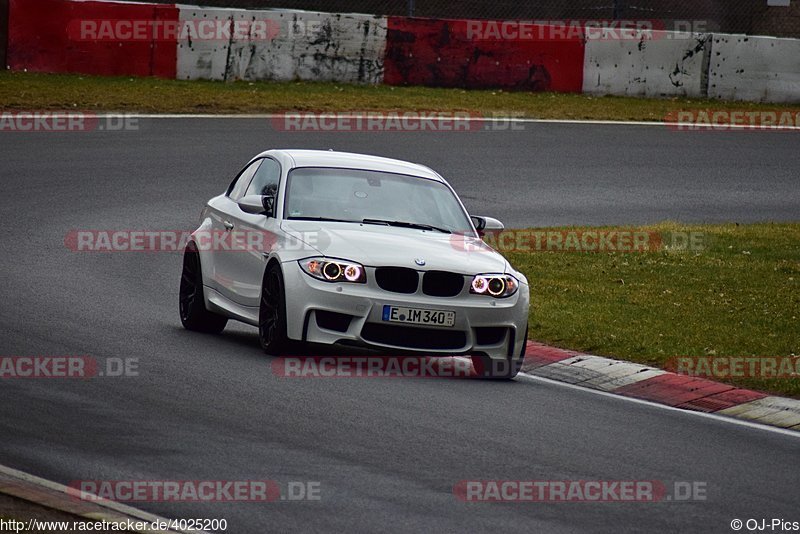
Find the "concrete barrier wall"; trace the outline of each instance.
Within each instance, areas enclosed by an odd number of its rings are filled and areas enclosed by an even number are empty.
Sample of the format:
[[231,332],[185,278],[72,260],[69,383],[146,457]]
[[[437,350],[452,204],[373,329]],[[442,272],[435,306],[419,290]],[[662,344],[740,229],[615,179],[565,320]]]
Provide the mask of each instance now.
[[[106,1],[44,0],[10,0],[10,11],[8,65],[14,70],[26,70],[39,72],[150,76],[185,79],[230,80],[301,80],[376,83],[382,83],[386,35],[386,18],[374,16],[282,11],[252,11]],[[81,38],[81,21],[104,23],[160,21],[173,22],[181,29],[177,37],[164,39],[165,32],[154,32],[150,39],[120,39],[105,37],[95,40]],[[268,36],[238,36],[231,32],[230,38],[204,38],[197,34],[198,22],[208,20],[230,23],[237,21],[258,21],[268,24]]]
[[566,37],[512,40],[471,38],[470,21],[459,20],[412,19],[400,17],[390,17],[387,35],[385,83],[393,85],[421,85],[438,87],[499,88],[534,91],[580,92],[583,84],[584,45],[583,39]]
[[707,69],[711,40],[711,34],[688,35],[671,32],[655,32],[647,38],[619,40],[605,39],[591,39],[586,44],[586,58],[584,68],[583,93],[645,97],[669,97],[680,96],[697,98],[705,96],[707,89]]
[[8,27],[8,11],[9,7],[8,0],[0,0],[0,68],[5,69],[8,64],[7,61]]
[[[248,34],[242,37],[232,34],[229,42],[201,40],[191,35],[178,41],[178,79],[231,80],[301,80],[380,84],[383,78],[383,62],[386,39],[386,18],[374,16],[282,11],[252,11],[181,6],[180,21],[187,22],[200,20],[229,21],[257,21],[267,28],[267,36]],[[188,24],[184,27],[192,28],[194,24]]]
[[[659,31],[645,39],[576,35],[555,32],[554,27],[533,25],[535,38],[509,38],[504,33],[475,32],[475,27],[503,27],[504,21],[444,20],[277,10],[245,10],[91,0],[0,0],[0,27],[3,2],[9,2],[7,64],[14,70],[217,80],[299,80],[444,87],[495,88],[530,91],[577,92],[645,97],[681,96],[782,103],[800,101],[800,40],[717,34],[682,35]],[[182,30],[179,34],[122,40],[106,37],[93,40],[77,37],[75,29],[82,21],[165,21]],[[227,37],[206,38],[197,31],[199,21],[213,21],[224,27],[246,22],[262,24],[268,34],[230,32]]]
[[738,35],[714,34],[709,72],[709,97],[718,99],[781,103],[800,102],[800,39],[784,39]]
[[175,77],[176,43],[150,40],[119,40],[108,39],[96,40],[82,39],[79,31],[80,21],[121,20],[177,21],[179,11],[173,6],[166,5],[95,1],[44,0],[9,0],[8,64],[11,69],[58,73],[80,73],[100,75],[121,75]]

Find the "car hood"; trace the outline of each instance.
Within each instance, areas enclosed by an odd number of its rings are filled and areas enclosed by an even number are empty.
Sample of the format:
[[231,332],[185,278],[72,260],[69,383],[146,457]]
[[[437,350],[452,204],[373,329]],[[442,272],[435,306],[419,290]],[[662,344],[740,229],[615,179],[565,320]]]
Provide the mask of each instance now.
[[[282,229],[316,249],[324,256],[350,260],[369,266],[396,266],[414,268],[421,270],[441,270],[471,275],[482,273],[505,273],[507,263],[503,257],[478,238],[440,232],[366,224],[290,220],[283,222]],[[414,262],[419,259],[426,263],[422,267]]]

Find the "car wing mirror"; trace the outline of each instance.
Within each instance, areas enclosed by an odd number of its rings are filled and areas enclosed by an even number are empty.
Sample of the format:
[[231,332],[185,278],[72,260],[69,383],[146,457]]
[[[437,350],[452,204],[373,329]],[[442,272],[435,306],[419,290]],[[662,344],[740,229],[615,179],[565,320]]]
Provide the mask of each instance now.
[[274,205],[275,197],[271,195],[248,195],[241,198],[237,203],[242,210],[247,213],[254,214],[265,215],[271,218],[274,214]]
[[487,233],[492,232],[499,232],[504,230],[504,224],[495,218],[483,216],[470,216],[471,219],[479,235],[482,237]]

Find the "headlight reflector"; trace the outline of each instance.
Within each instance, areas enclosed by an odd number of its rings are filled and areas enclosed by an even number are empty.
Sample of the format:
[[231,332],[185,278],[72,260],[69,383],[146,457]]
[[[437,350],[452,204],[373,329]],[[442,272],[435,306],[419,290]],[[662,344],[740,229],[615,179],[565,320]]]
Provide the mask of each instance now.
[[322,272],[326,280],[331,281],[335,281],[340,277],[342,273],[342,269],[340,265],[336,263],[332,262],[323,263]]
[[357,282],[361,277],[363,270],[360,266],[354,264],[350,264],[345,267],[344,272],[345,279],[351,282]]
[[475,276],[472,281],[470,288],[470,293],[484,295],[488,295],[497,298],[505,298],[514,295],[519,288],[519,283],[513,276],[504,274],[481,274]]
[[298,262],[302,270],[306,273],[317,279],[329,282],[340,282],[363,283],[367,282],[364,267],[359,264],[345,260],[335,260],[323,258],[307,258]]

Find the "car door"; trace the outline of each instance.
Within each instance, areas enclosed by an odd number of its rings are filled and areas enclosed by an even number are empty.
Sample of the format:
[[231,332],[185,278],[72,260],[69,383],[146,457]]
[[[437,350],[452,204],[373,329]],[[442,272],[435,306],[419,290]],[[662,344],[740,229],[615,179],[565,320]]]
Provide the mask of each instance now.
[[[233,230],[238,241],[245,244],[244,248],[229,254],[226,268],[234,282],[229,287],[232,299],[239,304],[256,308],[259,304],[261,286],[266,260],[272,246],[278,239],[278,223],[276,217],[244,212],[237,204],[234,208],[231,221],[234,226]],[[270,195],[276,197],[280,182],[281,166],[275,159],[266,156],[258,168],[243,196],[258,195]]]
[[230,249],[229,245],[232,241],[232,233],[236,224],[236,217],[241,210],[237,202],[245,193],[258,169],[262,163],[264,159],[257,159],[246,166],[233,181],[225,195],[214,198],[209,204],[208,215],[211,221],[210,230],[204,237],[205,241],[198,241],[201,249],[205,248],[207,256],[211,258],[210,264],[211,270],[207,284],[228,299],[233,300],[237,292],[236,266],[235,255],[242,253]]

